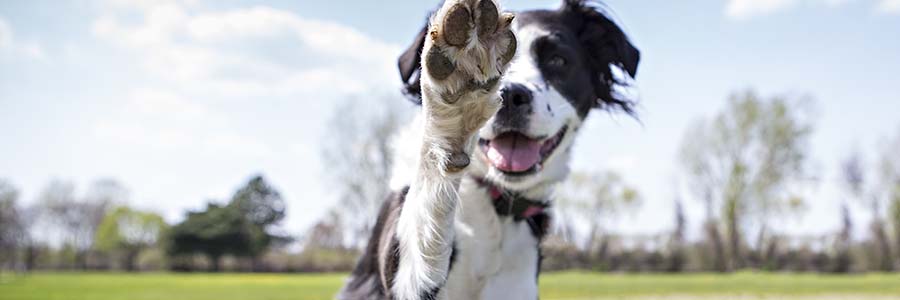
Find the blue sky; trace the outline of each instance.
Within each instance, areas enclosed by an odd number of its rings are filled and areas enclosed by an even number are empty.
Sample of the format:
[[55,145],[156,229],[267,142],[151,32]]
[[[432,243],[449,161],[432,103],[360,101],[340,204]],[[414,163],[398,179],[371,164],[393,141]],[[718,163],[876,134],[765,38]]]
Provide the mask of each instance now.
[[[295,1],[40,0],[0,2],[0,174],[21,188],[25,203],[33,201],[40,189],[53,178],[71,180],[84,190],[93,179],[112,177],[122,181],[132,192],[134,205],[163,213],[171,222],[180,219],[185,209],[200,208],[207,199],[224,199],[250,175],[261,171],[284,193],[290,207],[286,230],[299,233],[337,199],[324,179],[320,153],[327,120],[342,98],[405,100],[399,94],[394,59],[422,26],[427,12],[437,1]],[[837,226],[836,164],[855,146],[872,155],[885,138],[900,131],[900,0],[689,0],[685,1],[609,0],[611,5],[644,55],[637,79],[641,93],[640,123],[625,117],[594,113],[576,146],[574,168],[589,171],[616,170],[645,194],[642,212],[617,222],[620,231],[650,233],[669,227],[679,145],[687,126],[695,119],[715,113],[730,93],[752,87],[764,95],[809,96],[816,100],[812,155],[823,180],[811,190],[811,210],[804,216],[786,221],[783,228],[802,233],[823,233]],[[510,10],[558,7],[558,1],[505,1]],[[693,215],[698,215],[696,202],[687,200]]]

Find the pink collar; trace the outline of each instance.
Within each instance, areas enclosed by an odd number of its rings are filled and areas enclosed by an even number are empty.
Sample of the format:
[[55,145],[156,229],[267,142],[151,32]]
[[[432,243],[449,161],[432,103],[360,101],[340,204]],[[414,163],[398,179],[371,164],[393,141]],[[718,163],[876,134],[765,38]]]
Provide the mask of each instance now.
[[546,201],[539,201],[526,198],[519,193],[501,188],[484,179],[478,178],[474,178],[476,182],[482,187],[487,189],[492,200],[497,214],[501,216],[513,216],[515,221],[519,221],[533,218],[540,215],[544,215],[546,210],[549,206]]

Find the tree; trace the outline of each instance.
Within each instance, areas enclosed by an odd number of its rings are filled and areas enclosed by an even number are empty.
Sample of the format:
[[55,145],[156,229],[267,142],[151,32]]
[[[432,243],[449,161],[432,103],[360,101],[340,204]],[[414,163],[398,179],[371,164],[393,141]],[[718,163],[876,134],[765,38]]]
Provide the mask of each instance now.
[[879,163],[880,167],[879,171],[881,180],[879,189],[883,191],[883,197],[888,198],[889,206],[888,217],[892,225],[894,233],[895,247],[897,250],[897,259],[900,260],[900,128],[898,128],[895,137],[887,142],[882,150]]
[[303,245],[304,251],[315,250],[335,250],[344,249],[343,230],[340,226],[343,222],[340,213],[333,209],[327,213],[326,217],[322,219],[309,229],[303,238]]
[[[588,224],[588,232],[582,245],[591,254],[601,260],[606,258],[608,245],[605,236],[605,223],[626,212],[633,212],[641,204],[641,197],[636,189],[626,184],[618,174],[612,172],[598,173],[573,172],[568,179],[557,187],[556,194],[557,205],[570,216],[574,216]],[[566,218],[565,222],[574,222],[574,219]]]
[[255,226],[249,226],[247,219],[237,210],[230,207],[209,203],[204,211],[196,212],[188,212],[186,219],[182,222],[172,227],[168,237],[167,252],[170,256],[178,256],[198,254],[204,254],[209,257],[212,271],[216,272],[220,270],[221,256],[228,254],[239,256],[246,256],[253,252],[254,243],[263,233]]
[[344,216],[340,219],[345,223],[337,227],[347,231],[343,235],[348,239],[344,242],[355,248],[362,249],[365,245],[375,221],[381,204],[388,196],[390,192],[389,180],[394,163],[393,159],[394,155],[390,138],[397,130],[403,121],[401,108],[396,105],[400,101],[382,101],[387,105],[370,106],[358,100],[351,99],[343,103],[331,118],[327,141],[322,153],[323,158],[329,166],[327,170],[332,179],[339,198],[336,212]]
[[851,198],[852,198],[869,211],[871,218],[869,229],[876,246],[877,256],[875,264],[879,270],[888,271],[892,269],[890,245],[887,234],[885,231],[885,223],[883,217],[883,203],[882,198],[878,193],[876,188],[868,181],[866,176],[864,159],[858,151],[854,151],[846,158],[842,164],[842,180],[844,188]]
[[833,272],[840,273],[846,273],[850,271],[852,257],[850,251],[852,244],[852,237],[853,223],[849,208],[845,201],[841,206],[842,226],[834,245],[836,251],[835,264],[832,269]]
[[98,229],[96,236],[96,249],[107,252],[118,254],[122,259],[121,264],[127,271],[136,271],[137,256],[144,250],[155,245],[168,226],[160,215],[153,213],[134,210],[126,206],[119,206],[106,216]]
[[167,239],[168,243],[166,249],[169,256],[180,256],[200,253],[209,256],[213,271],[219,271],[221,257],[228,254],[240,257],[249,257],[255,260],[276,242],[288,241],[288,238],[271,233],[272,226],[276,225],[284,218],[285,206],[279,192],[265,181],[262,176],[253,176],[247,184],[238,190],[227,205],[223,206],[211,203],[208,204],[206,210],[198,212],[188,212],[186,220],[172,227]]
[[287,238],[272,233],[272,227],[279,224],[284,219],[286,206],[284,201],[279,192],[273,187],[260,175],[255,175],[246,184],[246,185],[237,191],[229,203],[229,207],[238,210],[247,222],[247,226],[253,226],[249,230],[256,233],[251,241],[253,244],[249,248],[248,254],[253,260],[255,266],[257,262],[257,258],[275,242],[286,241]]
[[17,254],[22,246],[22,243],[27,233],[24,221],[21,217],[22,210],[18,205],[19,192],[13,185],[4,180],[0,179],[0,270],[9,267],[14,267],[17,263],[19,258]]
[[681,272],[684,268],[686,261],[686,253],[685,246],[687,226],[687,221],[682,202],[681,200],[676,198],[674,202],[675,207],[674,211],[675,217],[675,227],[669,240],[667,246],[669,254],[669,259],[666,268],[666,272]]
[[682,168],[691,191],[703,204],[705,208],[705,214],[703,230],[706,241],[712,249],[713,254],[711,268],[722,273],[728,270],[724,243],[719,229],[720,223],[717,212],[720,208],[722,200],[717,195],[721,193],[723,174],[717,173],[720,162],[714,160],[717,156],[708,156],[709,151],[704,143],[695,141],[711,141],[710,128],[702,121],[696,121],[688,130],[683,140],[680,152]]
[[64,242],[75,249],[75,263],[77,267],[83,269],[87,268],[87,254],[93,247],[97,230],[104,218],[110,207],[116,203],[124,203],[127,199],[128,192],[121,184],[112,180],[98,180],[89,189],[85,197],[80,199],[75,196],[75,187],[72,183],[54,180],[43,189],[38,199],[43,213],[42,217],[49,221],[53,225],[57,234],[61,235]]
[[890,200],[891,202],[889,217],[892,223],[894,232],[895,249],[897,249],[897,260],[900,260],[900,181],[894,187],[893,191],[892,191]]
[[[729,268],[740,268],[744,266],[742,249],[745,242],[743,225],[754,217],[759,229],[759,241],[757,245],[761,248],[768,230],[768,222],[772,215],[795,212],[800,198],[791,195],[787,187],[792,183],[803,180],[807,162],[806,149],[812,126],[802,113],[803,109],[799,104],[780,97],[763,100],[751,91],[732,95],[724,110],[718,113],[710,122],[700,121],[690,128],[684,138],[681,150],[681,162],[693,195],[706,205],[710,230],[718,209],[718,219],[723,219],[728,238]],[[716,228],[711,235],[715,240],[718,235]]]
[[238,190],[232,198],[230,205],[242,212],[245,217],[252,223],[262,227],[278,224],[285,217],[285,203],[279,192],[266,182],[260,174],[251,178],[244,187]]

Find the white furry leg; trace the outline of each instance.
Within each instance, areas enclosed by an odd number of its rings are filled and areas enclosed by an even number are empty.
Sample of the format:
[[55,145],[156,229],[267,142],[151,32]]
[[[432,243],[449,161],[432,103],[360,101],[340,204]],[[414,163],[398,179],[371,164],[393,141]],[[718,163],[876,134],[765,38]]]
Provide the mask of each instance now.
[[470,155],[475,144],[475,134],[500,107],[500,99],[497,92],[499,80],[515,53],[516,39],[509,26],[513,18],[512,14],[501,14],[496,0],[448,0],[432,18],[422,57],[422,88],[424,127],[418,166],[398,219],[396,235],[398,241],[399,263],[391,288],[393,296],[398,300],[435,299],[446,281],[454,239],[454,219],[459,199],[458,191],[461,178],[470,161]]
[[459,183],[458,179],[437,177],[433,180],[425,179],[411,186],[398,221],[397,233],[400,258],[392,289],[396,299],[428,299],[435,296],[446,280],[452,252],[452,245],[454,237],[453,222],[458,200],[456,189]]

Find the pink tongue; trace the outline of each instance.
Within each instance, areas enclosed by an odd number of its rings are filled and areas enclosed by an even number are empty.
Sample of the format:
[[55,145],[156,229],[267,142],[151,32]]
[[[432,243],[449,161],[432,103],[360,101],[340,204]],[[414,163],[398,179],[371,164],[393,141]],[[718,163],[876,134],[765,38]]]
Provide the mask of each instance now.
[[499,170],[507,172],[522,172],[530,169],[540,162],[540,155],[541,143],[518,134],[504,134],[492,140],[488,143],[487,157],[492,165]]

